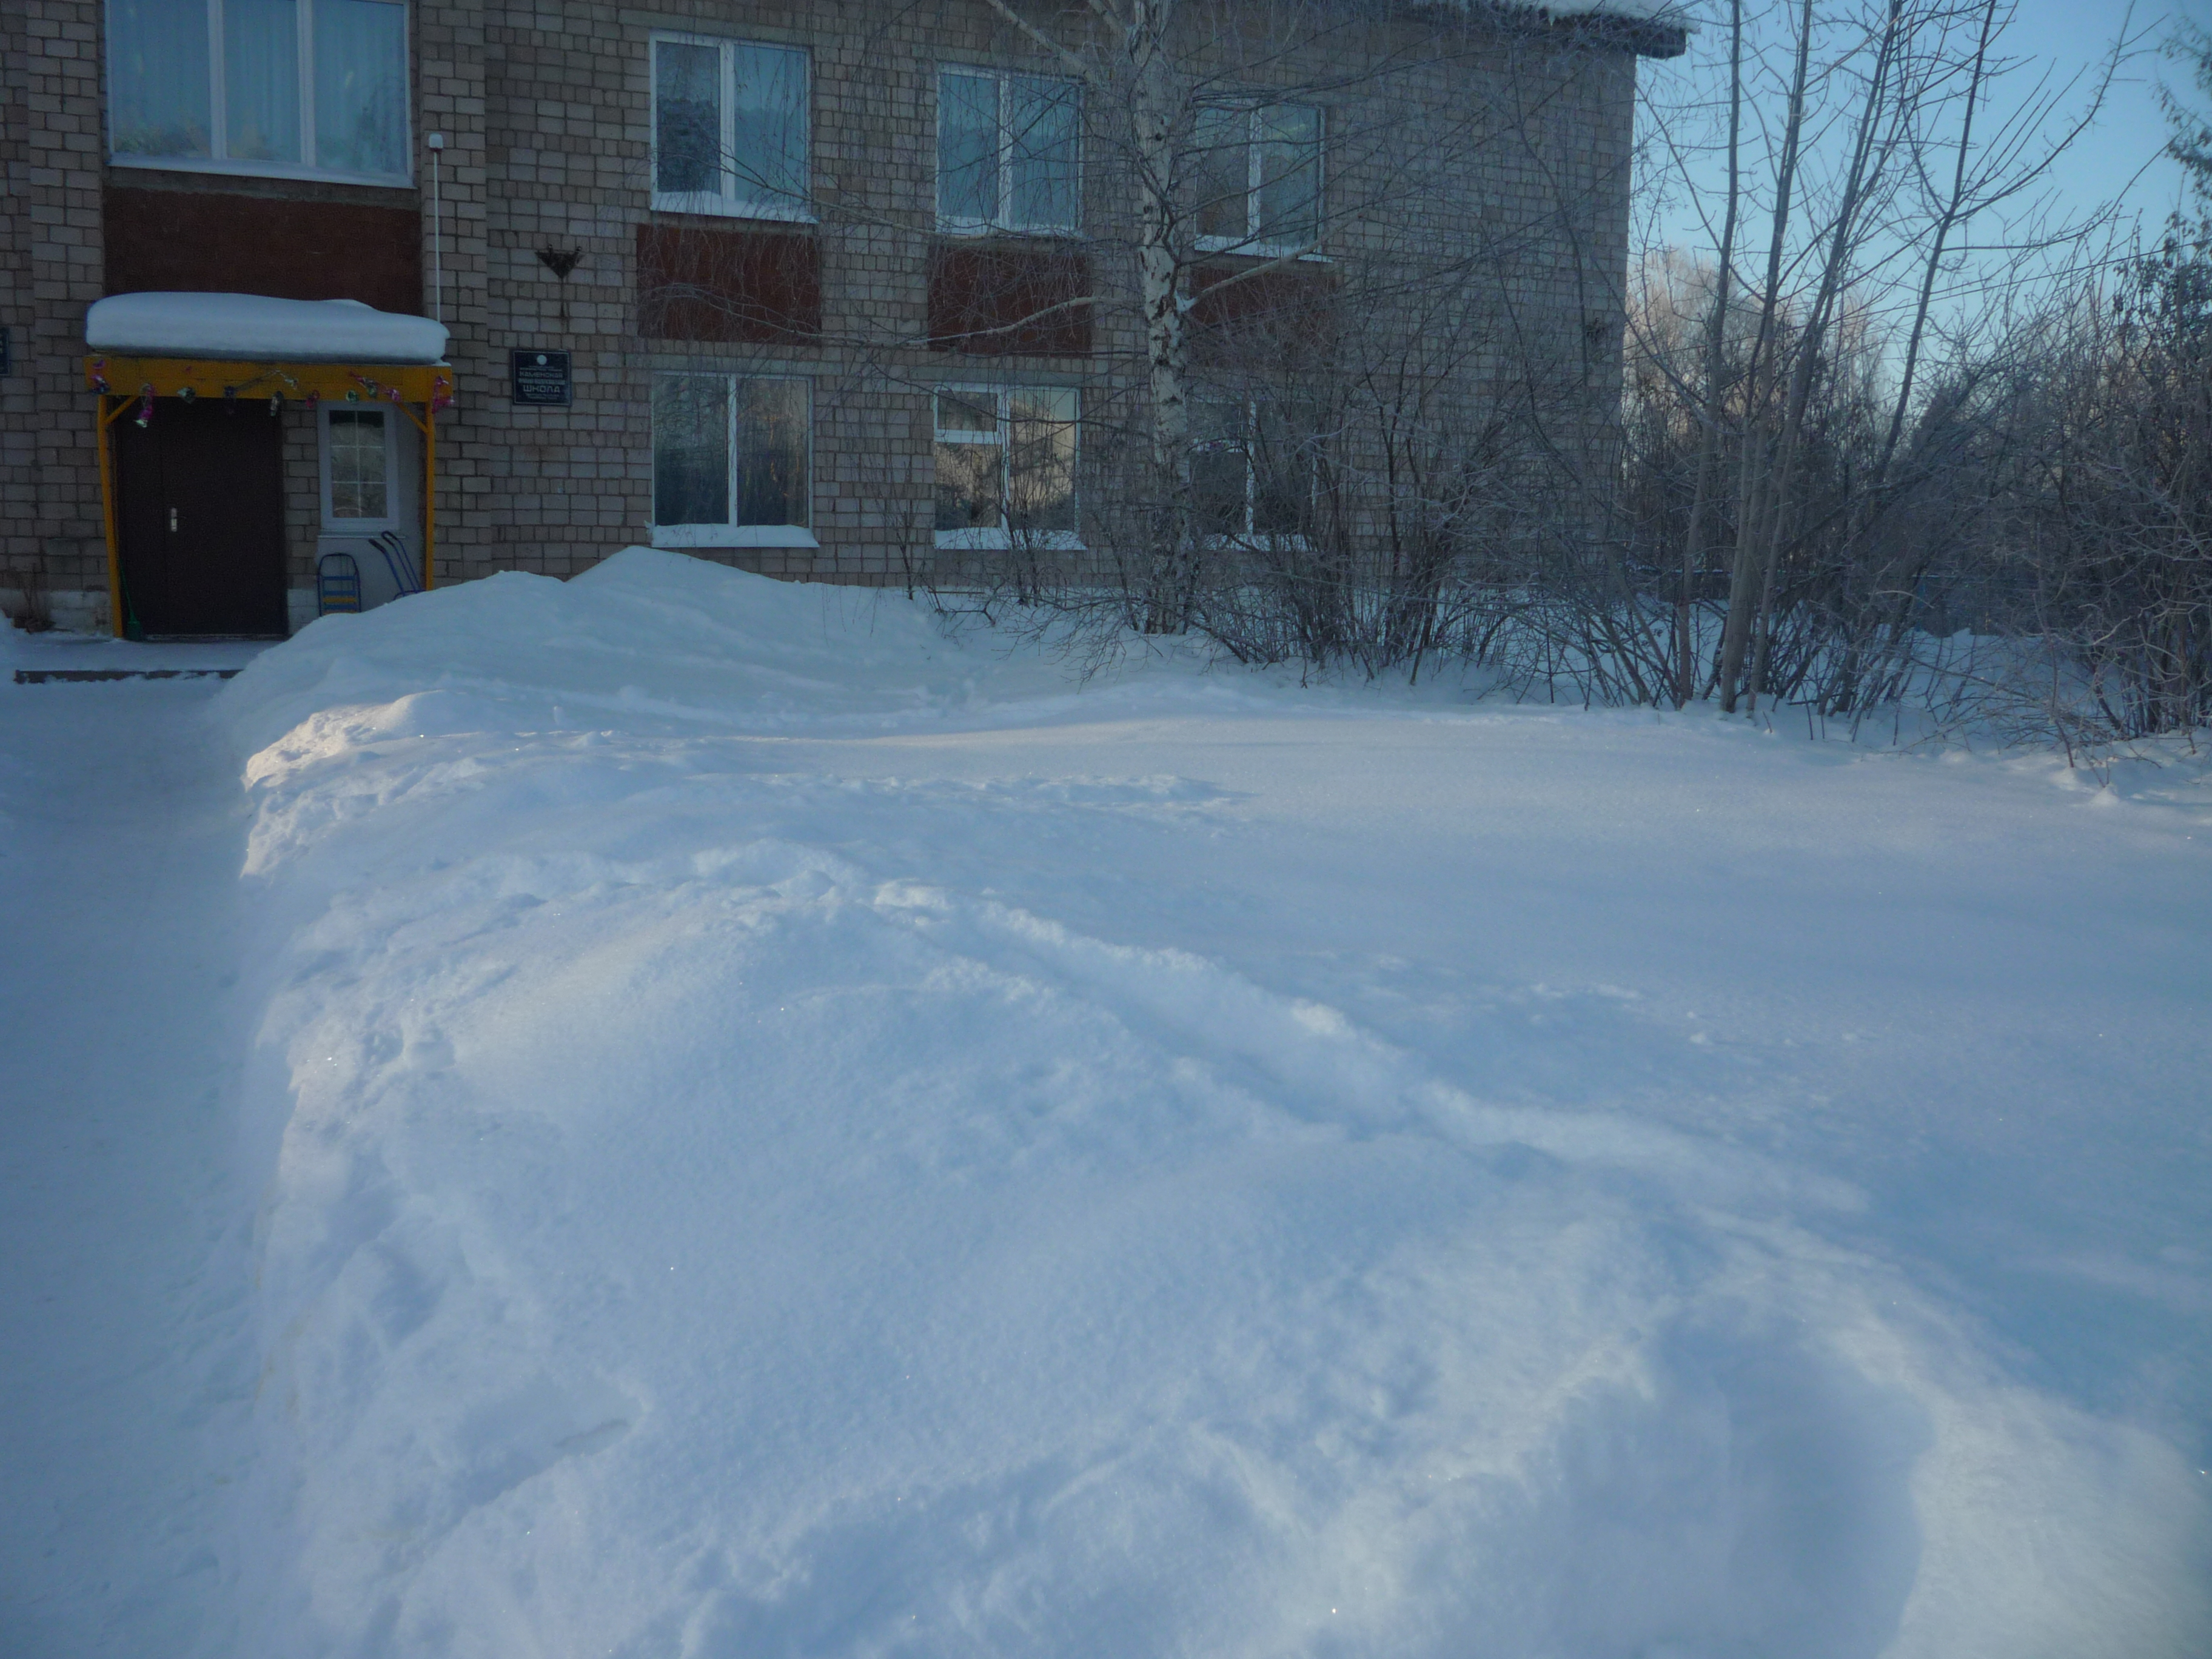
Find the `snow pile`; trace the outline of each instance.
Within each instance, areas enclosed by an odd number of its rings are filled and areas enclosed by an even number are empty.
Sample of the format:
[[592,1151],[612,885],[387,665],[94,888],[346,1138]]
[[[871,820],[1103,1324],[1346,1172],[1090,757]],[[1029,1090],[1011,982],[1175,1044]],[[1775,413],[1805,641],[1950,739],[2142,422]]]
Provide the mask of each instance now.
[[[2077,1191],[2105,1193],[2093,1129],[2126,1114],[2168,1170],[2126,1169],[2133,1214],[2182,1255],[2023,1192],[2053,1245],[2162,1261],[2182,1314],[2160,1339],[2105,1327],[2144,1369],[2124,1412],[2055,1376],[2002,1316],[2033,1306],[2057,1350],[2081,1345],[2050,1294],[1978,1297],[1977,1248],[2018,1218],[1929,1152],[1899,1175],[1903,1126],[1947,1083],[1897,1026],[1894,1071],[1863,1065],[1839,1026],[1878,1036],[1831,855],[1890,857],[1906,906],[1990,863],[1972,815],[2006,812],[2016,854],[2083,833],[2077,805],[2014,771],[1838,768],[1716,726],[1487,714],[1151,667],[1076,694],[1051,665],[945,641],[905,601],[779,585],[639,549],[567,584],[512,574],[314,623],[224,690],[255,805],[247,870],[273,920],[250,1151],[261,1171],[262,1475],[238,1510],[256,1649],[270,1654],[969,1655],[2183,1656],[2207,1638],[2205,1481],[2175,1446],[2173,1399],[2143,1382],[2176,1325],[2201,1345],[2208,1226],[2190,1199],[2193,1083],[2112,1074],[2094,1109],[2046,1097],[1953,1096],[1970,1168],[2011,1135],[2075,1139]],[[2130,808],[2142,846],[2202,878],[2185,805]],[[1775,872],[1802,913],[1681,915],[1707,887],[1772,905]],[[1918,935],[1868,898],[1910,981]],[[1698,799],[1742,811],[1692,829]],[[2179,958],[2143,935],[2147,975]]]
[[304,301],[243,294],[170,292],[144,292],[112,295],[94,302],[87,313],[86,343],[93,351],[255,362],[352,362],[389,365],[433,364],[442,361],[449,333],[441,324],[417,316],[381,312],[355,300]]

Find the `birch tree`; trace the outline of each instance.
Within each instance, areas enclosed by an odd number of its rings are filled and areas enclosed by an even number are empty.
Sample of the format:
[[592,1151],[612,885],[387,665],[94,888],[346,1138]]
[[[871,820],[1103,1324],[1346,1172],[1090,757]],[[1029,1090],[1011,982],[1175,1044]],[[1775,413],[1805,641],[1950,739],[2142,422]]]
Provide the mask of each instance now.
[[[1423,240],[1405,224],[1446,200],[1478,218],[1503,148],[1544,149],[1545,90],[1571,76],[1576,43],[1531,15],[1508,27],[1506,14],[1475,8],[1421,9],[1325,0],[1087,0],[1084,9],[1044,14],[1008,0],[987,0],[1009,33],[1084,88],[1091,150],[1125,191],[1121,223],[1092,240],[1124,246],[1133,288],[1125,301],[1107,285],[1090,299],[1103,308],[1127,302],[1138,322],[1139,405],[1133,434],[1142,459],[1133,621],[1149,631],[1176,633],[1194,623],[1212,554],[1194,495],[1194,331],[1203,319],[1264,307],[1244,298],[1301,283],[1333,291],[1335,313],[1288,345],[1313,356],[1324,343],[1340,349],[1326,376],[1374,381],[1378,363],[1346,357],[1352,337],[1384,359],[1404,360],[1400,343],[1376,339],[1377,313],[1435,314],[1437,298],[1453,293],[1480,309],[1498,309],[1496,242],[1472,231]],[[1480,356],[1579,356],[1588,326],[1616,338],[1621,301],[1618,270],[1601,277],[1565,348],[1487,338],[1479,348],[1458,319],[1431,335],[1462,343],[1462,362],[1427,363],[1428,374],[1471,383]],[[1505,60],[1518,53],[1548,68],[1524,77],[1525,107],[1480,89],[1515,84]],[[1544,157],[1563,197],[1595,194],[1576,179],[1573,158]],[[1617,382],[1617,360],[1601,364],[1600,405]],[[1587,246],[1553,260],[1579,269],[1598,257]],[[1309,405],[1334,401],[1333,386],[1307,391]],[[1545,36],[1540,51],[1516,40]]]

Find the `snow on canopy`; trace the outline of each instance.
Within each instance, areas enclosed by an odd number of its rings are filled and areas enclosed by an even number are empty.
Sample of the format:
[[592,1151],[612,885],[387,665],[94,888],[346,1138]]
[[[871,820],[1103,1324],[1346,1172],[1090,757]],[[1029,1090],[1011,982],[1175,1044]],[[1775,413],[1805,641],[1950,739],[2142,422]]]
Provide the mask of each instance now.
[[353,300],[306,301],[245,294],[145,292],[110,296],[93,303],[87,314],[86,343],[92,350],[155,356],[263,362],[431,364],[442,361],[449,333],[443,325],[423,318],[386,313]]

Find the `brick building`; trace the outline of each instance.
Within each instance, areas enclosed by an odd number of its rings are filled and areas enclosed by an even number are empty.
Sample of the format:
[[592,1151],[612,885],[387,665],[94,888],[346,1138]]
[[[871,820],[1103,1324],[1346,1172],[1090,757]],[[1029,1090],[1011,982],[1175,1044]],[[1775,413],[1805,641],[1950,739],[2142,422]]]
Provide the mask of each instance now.
[[[629,544],[653,541],[775,574],[860,583],[927,577],[1018,541],[1057,551],[1096,541],[1146,380],[1124,120],[1077,72],[1085,8],[1024,3],[1022,29],[985,0],[667,0],[646,7],[580,0],[2,0],[0,319],[10,347],[0,396],[0,589],[46,589],[61,621],[108,626],[111,556],[127,581],[179,514],[149,505],[108,535],[100,444],[115,443],[116,491],[152,503],[155,467],[202,471],[201,500],[258,501],[273,551],[220,604],[167,613],[173,632],[270,632],[314,615],[325,555],[376,534],[421,553],[420,432],[373,398],[358,405],[247,379],[248,407],[191,412],[161,386],[149,422],[99,426],[104,403],[87,385],[87,310],[104,296],[185,291],[349,301],[444,322],[452,404],[435,416],[435,580],[514,568],[567,576]],[[1376,3],[1294,7],[1215,0],[1186,76],[1183,264],[1196,375],[1227,386],[1194,408],[1194,483],[1224,533],[1261,534],[1313,481],[1261,460],[1273,409],[1300,407],[1298,353],[1379,318],[1434,340],[1417,283],[1375,279],[1419,268],[1453,272],[1486,343],[1444,373],[1472,386],[1553,374],[1561,450],[1595,443],[1615,399],[1635,58],[1681,50],[1682,33],[1629,0],[1459,11],[1446,27]],[[1233,27],[1296,12],[1309,38],[1239,45]]]

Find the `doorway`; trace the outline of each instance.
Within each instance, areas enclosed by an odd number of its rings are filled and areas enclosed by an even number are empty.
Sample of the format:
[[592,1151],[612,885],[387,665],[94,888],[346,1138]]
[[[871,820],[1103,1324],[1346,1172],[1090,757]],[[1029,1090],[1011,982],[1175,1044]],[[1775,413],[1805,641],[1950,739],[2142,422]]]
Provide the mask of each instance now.
[[321,526],[316,550],[319,573],[329,570],[332,560],[357,578],[359,606],[364,611],[422,589],[418,449],[414,425],[399,409],[387,405],[325,404],[319,414],[319,455],[321,490]]
[[161,398],[147,428],[127,417],[116,423],[117,529],[125,610],[145,637],[283,637],[287,619],[281,419],[259,401]]

